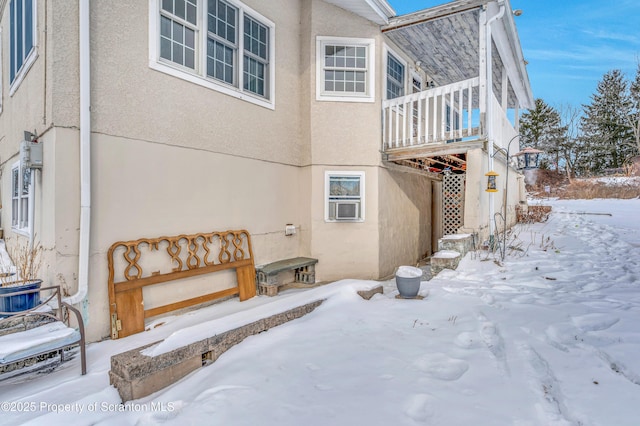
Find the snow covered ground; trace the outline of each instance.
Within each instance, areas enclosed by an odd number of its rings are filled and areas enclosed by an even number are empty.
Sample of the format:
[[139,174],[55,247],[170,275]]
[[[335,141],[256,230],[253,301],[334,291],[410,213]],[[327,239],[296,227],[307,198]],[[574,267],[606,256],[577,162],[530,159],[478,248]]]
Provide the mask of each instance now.
[[[485,253],[467,254],[456,271],[446,270],[420,286],[424,300],[398,300],[393,280],[384,283],[385,294],[363,301],[346,281],[343,291],[333,291],[326,302],[309,315],[250,338],[221,356],[215,363],[197,371],[172,386],[146,398],[121,405],[116,390],[108,385],[109,356],[213,318],[220,322],[239,309],[260,308],[268,311],[273,299],[261,296],[242,303],[233,300],[185,315],[163,319],[164,325],[125,339],[91,344],[88,349],[89,375],[80,377],[77,357],[47,373],[32,373],[11,377],[0,382],[1,424],[84,425],[153,425],[157,424],[268,425],[288,426],[337,425],[586,425],[619,426],[640,424],[640,199],[628,200],[542,201],[555,209],[547,223],[521,226],[502,266]],[[275,299],[312,297],[314,291],[328,291],[322,287],[302,292],[290,291]]]

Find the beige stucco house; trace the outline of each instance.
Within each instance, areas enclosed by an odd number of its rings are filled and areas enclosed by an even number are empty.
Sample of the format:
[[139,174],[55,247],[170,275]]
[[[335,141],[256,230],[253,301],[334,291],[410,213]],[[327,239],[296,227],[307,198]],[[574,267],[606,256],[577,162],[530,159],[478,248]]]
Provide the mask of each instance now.
[[[509,0],[461,0],[399,17],[385,0],[182,0],[92,1],[1,0],[0,129],[1,219],[5,237],[21,243],[36,238],[45,247],[44,280],[64,287],[71,301],[81,307],[91,341],[109,335],[106,252],[114,241],[245,228],[251,233],[256,264],[297,256],[317,257],[316,280],[325,281],[348,277],[374,279],[389,276],[400,264],[412,264],[437,250],[437,239],[447,233],[470,232],[483,242],[495,231],[492,218],[501,210],[504,191],[488,195],[485,174],[491,169],[505,176],[505,149],[517,134],[519,110],[532,104],[531,90]],[[145,297],[145,305],[199,294],[199,282],[187,282],[177,290],[161,288]],[[513,207],[524,199],[521,176],[513,170],[509,184],[508,223],[514,220]],[[214,285],[225,288],[234,275],[217,274]],[[284,235],[287,223],[296,227],[295,235]],[[24,147],[32,148],[26,161]]]

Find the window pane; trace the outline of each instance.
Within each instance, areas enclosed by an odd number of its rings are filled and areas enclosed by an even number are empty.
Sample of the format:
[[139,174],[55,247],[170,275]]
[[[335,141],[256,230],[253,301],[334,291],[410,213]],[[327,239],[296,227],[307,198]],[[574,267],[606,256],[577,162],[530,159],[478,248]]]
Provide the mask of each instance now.
[[173,22],[173,38],[175,42],[183,44],[183,37],[184,27],[176,22]]
[[195,2],[196,1],[187,3],[187,8],[186,12],[187,12],[186,20],[190,23],[194,25],[196,25],[197,21],[197,7]]
[[13,197],[17,197],[19,194],[19,169],[16,168],[12,170],[12,185],[13,189],[12,193]]
[[173,57],[173,61],[180,64],[184,64],[183,57],[183,46],[180,44],[174,42],[173,45],[172,53]]
[[161,18],[161,36],[163,36],[169,38],[171,37],[171,27],[172,21],[168,18],[167,18],[163,16]]
[[190,68],[195,69],[195,51],[192,49],[185,49],[185,57],[184,64],[185,66]]
[[16,20],[13,22],[16,29],[16,52],[15,54],[17,62],[16,65],[16,72],[21,68],[24,57],[23,54],[23,5],[21,0],[17,0],[16,16]]
[[194,49],[195,47],[195,31],[192,30],[188,28],[185,28],[185,46],[189,48]]
[[351,177],[345,176],[343,177],[330,177],[330,188],[329,192],[331,197],[360,197],[360,177],[355,176]]
[[[324,52],[325,82],[325,91],[366,94],[366,89],[367,48],[363,46],[348,45],[342,46],[332,46],[324,45]],[[328,73],[328,68],[334,69],[334,73]]]
[[185,0],[175,0],[175,9],[174,14],[180,18],[183,19],[187,18],[186,17],[186,11]]
[[207,45],[207,52],[208,64],[212,64],[213,66],[208,66],[207,73],[210,76],[230,84],[234,84],[234,74],[233,70],[234,66],[234,51],[229,47],[209,37]]
[[262,96],[265,95],[264,89],[266,84],[265,79],[265,65],[254,59],[245,56],[244,63],[244,89]]
[[17,70],[17,66],[15,56],[15,52],[17,40],[16,32],[15,27],[15,7],[14,0],[12,0],[10,4],[10,20],[11,18],[10,27],[10,81],[13,81]]
[[25,0],[25,15],[24,19],[25,23],[24,33],[25,37],[24,48],[24,52],[25,58],[31,50],[33,46],[33,9],[32,4],[33,0]]
[[221,0],[209,0],[208,7],[208,31],[209,31],[233,44],[236,44],[236,9]]
[[31,178],[31,169],[27,168],[26,167],[23,171],[22,188],[22,195],[27,195],[29,194],[29,190]]
[[173,13],[173,0],[162,0],[162,9],[170,13]]
[[393,99],[404,95],[404,67],[393,55],[389,54],[387,58],[387,99]]
[[172,59],[171,50],[171,41],[165,38],[161,38],[161,57],[165,59],[171,60]]
[[267,36],[268,32],[266,27],[258,23],[251,18],[245,15],[245,26],[244,30],[245,34],[244,41],[245,39],[245,50],[250,52],[263,59],[267,59]]

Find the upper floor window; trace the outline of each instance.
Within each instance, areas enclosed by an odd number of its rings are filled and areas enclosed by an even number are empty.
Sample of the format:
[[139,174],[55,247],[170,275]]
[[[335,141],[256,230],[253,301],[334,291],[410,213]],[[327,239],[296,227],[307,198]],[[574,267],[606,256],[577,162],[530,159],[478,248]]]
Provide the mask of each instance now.
[[35,0],[10,0],[10,19],[9,23],[10,29],[10,82],[12,85],[21,81],[28,68],[35,58]]
[[274,24],[246,6],[235,0],[150,0],[151,4],[150,31],[156,41],[150,41],[151,67],[230,95],[272,108],[274,95]]
[[387,99],[393,99],[399,97],[404,96],[405,78],[405,67],[403,63],[392,54],[388,52],[387,57],[387,69],[386,92]]
[[363,101],[372,102],[374,97],[373,81],[374,77],[373,56],[374,41],[367,39],[345,39],[333,37],[317,37],[317,100]]

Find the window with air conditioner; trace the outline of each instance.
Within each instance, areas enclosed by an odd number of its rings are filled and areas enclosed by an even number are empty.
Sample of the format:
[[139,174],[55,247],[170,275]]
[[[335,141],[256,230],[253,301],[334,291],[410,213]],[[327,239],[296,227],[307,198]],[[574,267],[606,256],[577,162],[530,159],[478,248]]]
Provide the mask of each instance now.
[[325,187],[326,200],[325,209],[325,220],[329,222],[341,222],[343,221],[360,222],[364,220],[364,172],[326,172]]

